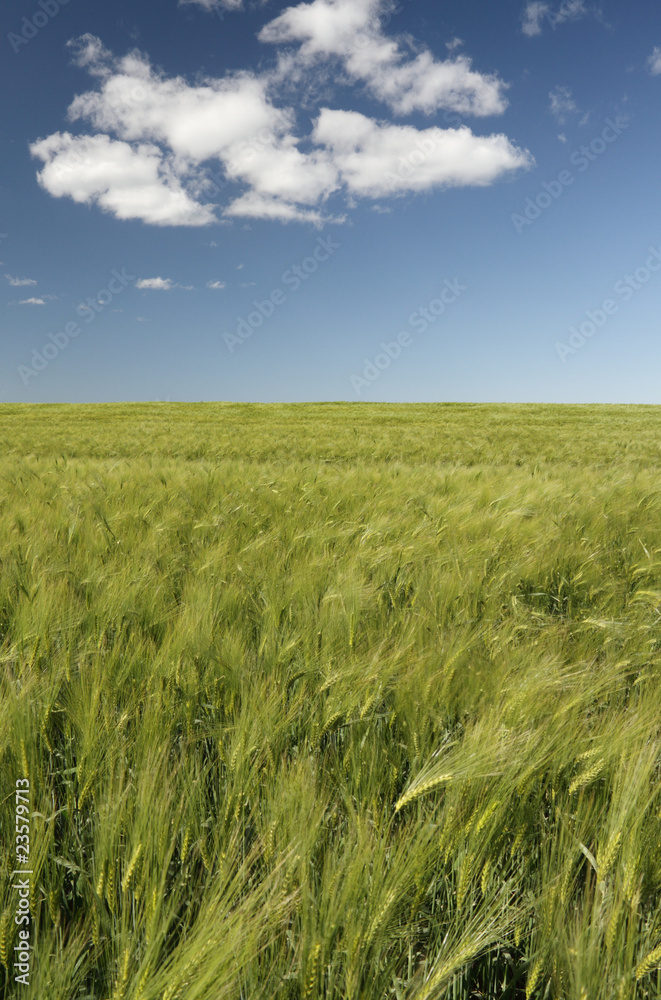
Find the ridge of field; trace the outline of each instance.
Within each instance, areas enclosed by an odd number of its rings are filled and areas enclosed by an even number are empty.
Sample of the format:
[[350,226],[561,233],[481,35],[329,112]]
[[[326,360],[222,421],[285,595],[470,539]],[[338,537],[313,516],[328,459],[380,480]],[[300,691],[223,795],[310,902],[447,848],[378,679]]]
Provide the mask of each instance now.
[[33,950],[27,1000],[235,1000],[474,1000],[650,1000],[661,997],[661,486],[659,475],[660,409],[654,407],[426,404],[153,404],[0,406],[0,998],[18,996],[12,970],[17,898],[12,886],[15,782],[30,777]]

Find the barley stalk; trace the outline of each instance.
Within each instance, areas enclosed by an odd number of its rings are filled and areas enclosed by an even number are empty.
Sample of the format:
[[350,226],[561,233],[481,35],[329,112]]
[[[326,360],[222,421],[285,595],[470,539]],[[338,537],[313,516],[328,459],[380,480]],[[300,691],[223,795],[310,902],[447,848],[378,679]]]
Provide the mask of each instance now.
[[566,864],[561,885],[560,893],[560,897],[563,907],[567,904],[574,866],[572,860]]
[[92,917],[92,940],[95,950],[98,950],[100,939],[100,917],[97,906],[95,903],[93,910]]
[[463,904],[470,881],[471,877],[474,858],[473,854],[466,854],[462,862],[460,870],[457,888],[457,905],[460,909]]
[[618,909],[614,906],[608,923],[605,941],[606,948],[609,953],[612,952],[619,924],[619,920],[620,914]]
[[82,810],[85,801],[91,789],[94,778],[94,772],[92,772],[86,781],[78,800],[78,810]]
[[344,713],[342,711],[338,711],[331,715],[325,723],[321,731],[319,739],[321,739],[328,731],[332,730],[336,723],[342,718]]
[[133,883],[137,867],[140,861],[143,849],[142,843],[139,843],[133,851],[123,883],[123,891],[125,892],[129,891]]
[[445,783],[452,781],[453,774],[443,774],[412,787],[399,799],[395,806],[395,811],[398,812],[406,805],[435,788]]
[[115,890],[116,868],[115,861],[113,860],[108,862],[108,868],[105,891],[107,901],[110,911],[114,916],[115,912]]
[[362,720],[367,716],[376,703],[379,697],[380,692],[378,691],[369,697],[363,706],[358,717]]
[[397,895],[397,891],[393,890],[388,895],[382,907],[371,923],[365,942],[365,948],[369,947],[389,910]]
[[277,824],[274,819],[269,826],[267,833],[265,847],[265,860],[269,863],[273,859],[275,852],[275,833]]
[[186,828],[183,841],[181,855],[181,864],[184,865],[187,860],[192,833],[190,825],[189,824]]
[[21,751],[21,755],[22,777],[30,779],[29,767],[25,741],[22,738],[20,742]]
[[529,975],[527,979],[525,994],[527,1000],[531,997],[541,977],[543,969],[543,958],[538,958],[532,967]]
[[205,835],[200,841],[200,852],[206,872],[210,872],[212,868],[212,858],[209,849],[209,838]]
[[521,940],[523,932],[523,918],[518,918],[515,924],[514,939],[515,947],[519,947]]
[[630,858],[626,863],[624,869],[623,894],[627,900],[632,901],[634,897],[635,887],[638,877],[640,858],[639,852],[634,858]]
[[6,970],[9,971],[9,951],[12,939],[10,932],[12,919],[12,914],[10,909],[6,909],[3,913],[0,919],[0,961]]
[[617,855],[622,839],[622,833],[619,831],[610,837],[602,856],[597,858],[598,866],[597,875],[598,881],[603,880],[609,873]]
[[123,954],[121,976],[118,977],[115,985],[114,1000],[123,1000],[129,977],[130,950],[127,946]]
[[661,967],[661,945],[660,945],[647,955],[645,959],[638,965],[635,971],[635,978],[638,981],[650,972],[657,968]]
[[513,843],[511,847],[510,854],[510,858],[513,858],[516,853],[522,845],[526,831],[526,826],[522,825],[518,830],[517,834]]
[[569,795],[591,783],[603,770],[606,762],[604,758],[602,758],[574,779],[569,788]]
[[480,880],[480,886],[483,897],[486,893],[492,868],[492,860],[488,858],[483,867]]
[[493,814],[498,808],[500,804],[500,800],[494,800],[487,808],[478,822],[476,828],[476,833],[479,834],[487,823]]
[[108,865],[107,859],[106,858],[100,868],[99,874],[96,885],[96,893],[101,899],[103,896]]
[[316,985],[318,968],[321,951],[321,943],[317,943],[312,950],[312,956],[309,960],[308,969],[304,993],[304,1000],[307,1000],[312,994]]
[[48,750],[52,755],[53,752],[53,748],[49,740],[48,735],[47,729],[49,718],[49,712],[44,717],[41,723],[41,732],[45,743]]

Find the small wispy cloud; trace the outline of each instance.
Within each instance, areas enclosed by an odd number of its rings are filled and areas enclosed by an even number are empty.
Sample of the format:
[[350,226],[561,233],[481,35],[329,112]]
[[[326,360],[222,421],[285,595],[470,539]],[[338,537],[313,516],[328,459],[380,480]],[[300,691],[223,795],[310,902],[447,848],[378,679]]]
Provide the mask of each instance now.
[[179,6],[197,6],[206,11],[211,12],[219,10],[239,10],[243,9],[243,0],[179,0]]
[[522,29],[523,33],[530,37],[541,34],[543,21],[550,9],[548,4],[538,0],[534,0],[527,4],[522,16]]
[[15,287],[36,285],[37,283],[36,279],[26,278],[22,278],[14,277],[8,274],[5,274],[5,277],[11,286]]
[[649,70],[652,75],[661,75],[661,47],[656,46],[646,62]]
[[19,305],[40,305],[42,306],[46,304],[43,298],[35,298],[33,297],[28,299],[19,301]]
[[146,279],[141,279],[137,281],[135,287],[141,290],[161,290],[166,291],[175,289],[186,290],[194,290],[194,286],[190,285],[184,285],[174,282],[170,279],[164,279],[160,277]]
[[171,279],[164,279],[159,276],[154,278],[139,279],[136,283],[135,288],[142,290],[170,290],[175,287]]
[[226,288],[226,283],[218,280],[214,281],[207,282],[206,287],[210,289],[219,290]]
[[557,86],[554,90],[549,93],[550,105],[550,110],[553,115],[560,124],[564,124],[568,115],[578,115],[580,111],[573,97],[571,89],[565,86]]
[[539,36],[542,32],[542,27],[545,19],[553,30],[564,22],[575,20],[591,15],[599,18],[602,12],[597,8],[591,8],[586,5],[585,0],[565,0],[556,8],[543,0],[529,0],[522,14],[522,32],[530,37]]

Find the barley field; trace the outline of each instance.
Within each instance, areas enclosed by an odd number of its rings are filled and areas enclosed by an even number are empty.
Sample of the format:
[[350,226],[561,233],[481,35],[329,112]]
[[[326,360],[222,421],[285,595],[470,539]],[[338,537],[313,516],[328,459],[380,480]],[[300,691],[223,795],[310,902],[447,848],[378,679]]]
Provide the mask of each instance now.
[[[661,995],[661,410],[642,406],[299,404],[155,404],[0,406],[0,996],[44,1000],[466,1000],[640,1000]],[[30,780],[30,985],[16,984],[15,800],[18,779]]]

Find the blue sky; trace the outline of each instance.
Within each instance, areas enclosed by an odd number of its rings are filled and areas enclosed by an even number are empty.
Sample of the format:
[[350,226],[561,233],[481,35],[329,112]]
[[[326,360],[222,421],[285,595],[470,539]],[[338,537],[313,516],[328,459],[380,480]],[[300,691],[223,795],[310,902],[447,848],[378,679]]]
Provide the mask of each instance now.
[[661,215],[658,162],[661,109],[661,7],[655,2],[464,0],[320,0],[289,6],[269,0],[117,0],[109,5],[80,0],[4,0],[1,16],[0,219],[1,400],[9,402],[79,402],[143,400],[661,402]]

